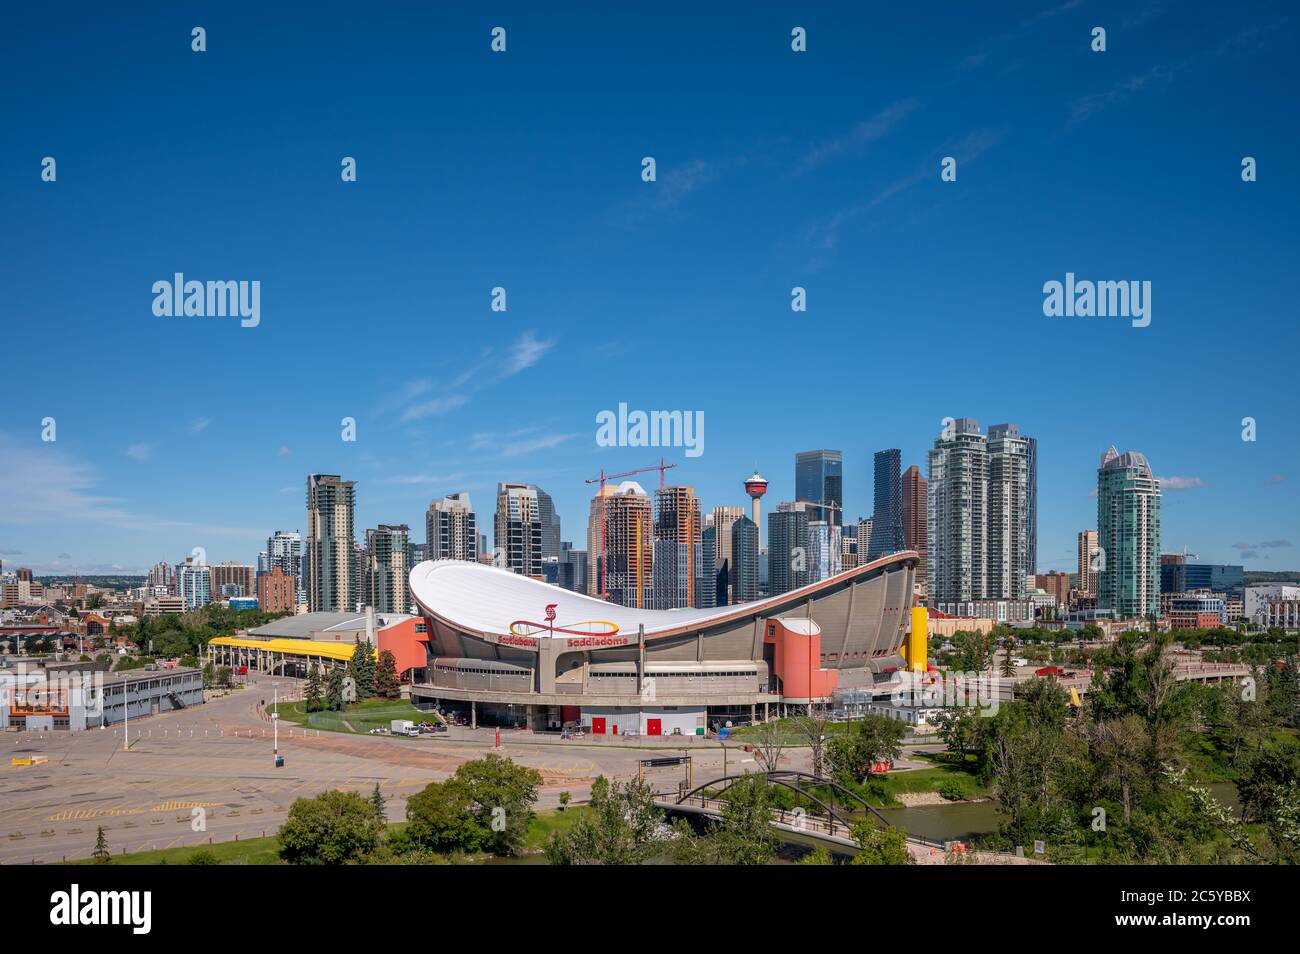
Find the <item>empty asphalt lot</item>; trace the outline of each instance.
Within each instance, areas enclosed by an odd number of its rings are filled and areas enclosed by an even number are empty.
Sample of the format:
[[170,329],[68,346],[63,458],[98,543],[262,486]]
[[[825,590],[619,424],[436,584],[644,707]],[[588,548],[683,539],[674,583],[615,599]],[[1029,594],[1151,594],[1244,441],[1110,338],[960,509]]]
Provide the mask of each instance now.
[[[493,739],[488,731],[453,730],[452,736],[398,739],[319,732],[282,723],[278,745],[286,765],[274,768],[271,724],[258,712],[258,700],[271,697],[271,679],[197,707],[131,721],[129,749],[124,747],[121,727],[75,733],[0,733],[0,864],[30,864],[89,857],[101,825],[113,854],[260,836],[277,830],[294,799],[331,789],[351,789],[368,795],[377,783],[388,801],[391,819],[404,818],[404,800],[430,782],[445,779],[461,763],[492,750]],[[503,731],[501,753],[540,771],[544,782],[538,806],[554,806],[565,789],[577,800],[585,798],[595,776],[633,778],[640,758],[674,753],[608,746],[530,742],[529,735]],[[696,783],[721,775],[722,753],[711,745],[692,750]],[[657,788],[669,789],[685,776],[681,769],[661,769],[651,777]],[[727,766],[732,773],[755,768],[746,754],[732,747]],[[46,757],[45,765],[13,766],[10,759],[32,755]]]

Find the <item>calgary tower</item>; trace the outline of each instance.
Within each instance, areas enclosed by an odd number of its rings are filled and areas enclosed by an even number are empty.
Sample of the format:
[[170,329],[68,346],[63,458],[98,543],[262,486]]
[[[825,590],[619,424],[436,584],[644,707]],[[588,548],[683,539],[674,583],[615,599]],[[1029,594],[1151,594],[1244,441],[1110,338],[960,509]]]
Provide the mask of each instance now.
[[752,501],[752,519],[759,532],[760,547],[762,542],[761,525],[761,498],[766,493],[768,484],[766,480],[755,470],[752,476],[745,481],[745,489]]

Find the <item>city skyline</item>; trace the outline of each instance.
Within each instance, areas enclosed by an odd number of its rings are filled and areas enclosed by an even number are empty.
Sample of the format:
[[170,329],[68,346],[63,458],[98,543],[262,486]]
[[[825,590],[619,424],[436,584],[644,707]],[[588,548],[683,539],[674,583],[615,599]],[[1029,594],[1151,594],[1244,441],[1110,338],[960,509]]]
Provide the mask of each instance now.
[[[793,454],[820,446],[844,452],[843,522],[873,513],[872,453],[898,447],[902,465],[922,464],[944,417],[1016,422],[1038,440],[1037,570],[1073,570],[1076,534],[1095,523],[1095,459],[1111,444],[1144,452],[1162,483],[1163,546],[1258,570],[1300,565],[1299,448],[1288,380],[1262,364],[1242,374],[1233,358],[1294,339],[1289,281],[1300,209],[1288,183],[1298,134],[1258,92],[1290,79],[1287,10],[1263,1],[1249,15],[1207,7],[1195,18],[1158,8],[1142,19],[1096,3],[947,10],[942,31],[915,11],[801,11],[810,53],[789,53],[790,13],[758,10],[742,21],[605,14],[510,15],[511,53],[492,60],[480,16],[453,11],[413,10],[403,30],[321,17],[305,43],[292,11],[210,10],[208,53],[190,53],[187,23],[171,17],[63,22],[55,10],[16,10],[14,34],[27,37],[0,66],[14,86],[39,73],[43,95],[14,103],[0,173],[9,339],[14,360],[0,406],[0,561],[42,573],[138,572],[203,546],[212,561],[251,562],[275,528],[305,530],[301,493],[306,473],[340,474],[357,484],[356,528],[419,525],[432,500],[467,491],[484,509],[501,481],[546,486],[569,540],[581,546],[592,477],[669,459],[706,508],[748,504],[741,483],[756,467],[770,482],[765,509],[794,500]],[[1067,275],[1151,281],[1152,323],[1044,316],[1042,286]],[[176,275],[261,282],[259,325],[153,314],[151,285]],[[676,448],[599,446],[597,415],[619,407],[700,411],[707,424],[702,456]],[[102,372],[43,381],[53,331]],[[160,142],[158,116],[221,115],[235,103],[241,135],[213,136],[209,121],[181,123]],[[881,388],[881,355],[897,355],[907,393]],[[1153,406],[1171,397],[1197,409],[1176,428]],[[1093,55],[1086,40],[1095,19],[1110,23],[1110,49]],[[122,57],[165,67],[169,80],[116,68]],[[289,384],[293,403],[269,403],[268,373]],[[1241,181],[1242,156],[1259,159],[1259,181]],[[339,181],[341,157],[356,157],[357,182]],[[956,182],[939,180],[943,156],[958,158]],[[40,160],[58,159],[58,181],[41,182]],[[790,311],[793,287],[806,288],[808,311]],[[657,159],[658,181],[641,181],[643,157]],[[508,291],[508,311],[491,311],[495,287]],[[1242,440],[1245,417],[1257,422],[1257,441]]]

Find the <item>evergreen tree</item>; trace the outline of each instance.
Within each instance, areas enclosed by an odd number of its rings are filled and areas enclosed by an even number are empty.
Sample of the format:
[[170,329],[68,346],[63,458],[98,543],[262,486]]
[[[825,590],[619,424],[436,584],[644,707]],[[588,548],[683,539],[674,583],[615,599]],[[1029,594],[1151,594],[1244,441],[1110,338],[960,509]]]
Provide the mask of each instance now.
[[387,649],[380,652],[374,680],[374,692],[377,696],[391,699],[400,697],[400,683],[396,669],[395,655]]
[[370,802],[378,818],[382,824],[387,825],[386,802],[380,790],[379,784],[375,783],[372,793],[370,797]]
[[343,687],[343,672],[337,667],[331,667],[327,680],[326,691],[326,708],[332,711],[339,711],[344,708]]
[[111,858],[109,850],[107,846],[104,827],[99,826],[97,830],[96,842],[92,857],[96,864],[105,864],[110,862]]
[[353,655],[348,664],[348,674],[354,679],[358,700],[374,695],[375,685],[375,664],[373,648],[368,641],[361,640],[356,643]]
[[304,688],[304,697],[307,712],[317,712],[324,708],[324,691],[318,663],[312,662]]

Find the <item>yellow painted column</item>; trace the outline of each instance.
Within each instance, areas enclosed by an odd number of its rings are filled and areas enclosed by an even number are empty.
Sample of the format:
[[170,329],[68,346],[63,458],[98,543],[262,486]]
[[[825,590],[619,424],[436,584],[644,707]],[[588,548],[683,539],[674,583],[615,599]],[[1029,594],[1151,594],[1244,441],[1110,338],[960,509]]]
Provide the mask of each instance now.
[[928,640],[927,636],[928,622],[928,610],[924,607],[914,607],[911,611],[911,630],[904,646],[905,650],[903,654],[909,670],[916,672],[926,672],[928,663]]

